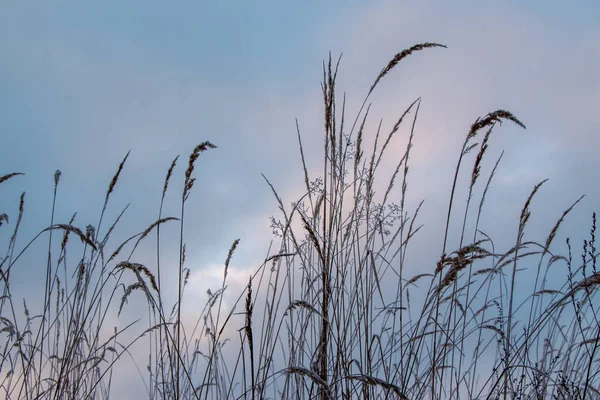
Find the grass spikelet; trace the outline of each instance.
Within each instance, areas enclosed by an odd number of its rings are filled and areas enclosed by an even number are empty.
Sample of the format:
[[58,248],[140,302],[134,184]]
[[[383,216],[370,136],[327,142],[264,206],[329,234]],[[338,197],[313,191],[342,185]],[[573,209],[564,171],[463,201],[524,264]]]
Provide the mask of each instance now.
[[439,291],[448,286],[456,280],[459,272],[477,260],[482,259],[488,256],[489,252],[478,245],[482,242],[477,242],[475,243],[464,247],[455,252],[456,256],[445,257],[444,264],[450,265],[450,268],[441,282],[438,289]]
[[454,297],[453,300],[455,304],[464,316],[465,313],[465,311],[464,307],[457,298]]
[[296,255],[296,253],[282,253],[278,254],[275,254],[266,258],[264,262],[266,264],[272,261],[276,261],[281,258],[284,257],[292,257]]
[[311,241],[316,250],[320,260],[321,260],[323,267],[325,267],[326,261],[325,263],[325,258],[320,245],[317,237],[314,231],[307,220],[303,213],[300,213],[304,228],[308,233]]
[[332,71],[332,63],[331,54],[329,54],[327,68],[325,67],[325,63],[323,63],[323,80],[322,89],[325,113],[325,129],[326,135],[329,135],[329,140],[326,140],[326,146],[331,144],[331,149],[333,155],[336,149],[335,134],[336,129],[335,126],[335,85],[339,64],[341,60],[341,54],[338,59],[334,71]]
[[476,225],[477,227],[479,224],[479,220],[481,216],[483,208],[489,188],[494,177],[499,164],[502,159],[504,152],[503,150],[500,155],[496,161],[489,176],[480,200],[478,209]]
[[140,236],[139,232],[138,234],[133,235],[124,241],[115,249],[111,255],[108,260],[108,262],[112,261],[121,251],[125,245],[126,245],[135,238]]
[[95,233],[96,231],[94,226],[90,224],[89,223],[86,227],[86,238],[87,238],[91,241],[93,241],[95,237]]
[[25,192],[24,192],[20,195],[19,206],[19,213],[17,225],[19,224],[23,214],[24,210],[24,202]]
[[0,225],[1,227],[4,222],[9,223],[8,216],[6,213],[2,213],[1,215],[0,213]]
[[408,400],[408,398],[403,394],[401,389],[397,386],[393,384],[372,376],[364,375],[351,375],[346,377],[346,379],[355,380],[359,381],[365,384],[372,386],[380,386],[386,390],[391,391],[395,394],[398,399],[403,400]]
[[421,279],[421,278],[429,276],[430,277],[434,275],[427,273],[422,273],[424,274],[419,274],[413,277],[407,281],[405,285],[407,286],[411,284],[415,284],[416,281]]
[[[410,112],[416,104],[421,102],[421,98],[418,98],[407,108],[397,121],[392,129],[388,135],[382,147],[377,160],[375,164],[377,168],[378,164],[379,165],[385,150],[389,144],[393,136],[398,130],[404,119]],[[418,107],[415,116],[415,120],[418,113]],[[407,149],[408,154],[409,149]]]
[[236,239],[232,244],[228,252],[228,254],[225,262],[224,277],[225,279],[227,276],[227,274],[231,259],[237,247],[240,242],[240,239]]
[[7,254],[10,254],[10,257],[8,256],[0,259],[0,270],[6,262],[9,262],[9,267],[2,273],[1,277],[4,281],[6,285],[8,285],[9,273],[10,269],[10,264],[9,259],[12,258],[12,253],[14,249],[15,244],[20,225],[23,217],[24,209],[24,202],[25,192],[22,192],[20,196],[19,205],[19,210],[16,223],[13,232],[9,241]]
[[58,187],[58,184],[60,180],[61,174],[62,174],[60,170],[57,169],[55,172],[54,176],[55,190],[57,185]]
[[141,264],[136,264],[137,270],[141,272],[150,280],[151,286],[157,293],[159,292],[154,275],[152,273],[147,267]]
[[97,250],[97,246],[93,243],[88,234],[84,234],[80,229],[72,225],[66,224],[56,224],[47,228],[43,231],[47,231],[59,229],[69,233],[74,233],[80,238],[81,242],[87,244],[95,250]]
[[[63,238],[61,242],[61,251],[65,252],[64,251],[68,242],[69,235],[69,231],[67,229],[63,234]],[[76,212],[71,218],[68,224],[68,225],[72,225],[74,222],[76,216]]]
[[161,199],[164,199],[168,186],[171,177],[174,169],[176,165],[179,155],[177,155],[173,160],[167,172],[167,174],[165,178]]
[[141,272],[148,277],[152,287],[158,293],[158,287],[154,276],[149,269],[145,266],[141,264],[137,263],[133,263],[126,261],[122,261],[115,267],[115,271],[126,269],[132,271],[136,276],[139,282],[145,286],[146,286],[144,281],[140,273]]
[[498,334],[500,338],[504,338],[504,332],[500,329],[497,327],[493,325],[485,325],[481,326],[482,329],[486,329],[491,330]]
[[546,179],[535,185],[535,186],[528,197],[521,212],[520,218],[520,222],[519,227],[521,231],[524,226],[525,226],[531,214],[529,206],[534,196],[540,188],[548,179]]
[[549,294],[558,295],[562,294],[562,292],[558,290],[548,289],[544,289],[539,291],[538,290],[535,294],[534,292],[534,296],[540,296],[545,294]]
[[370,94],[375,88],[381,79],[397,65],[401,60],[410,55],[414,52],[422,50],[428,48],[439,47],[446,48],[447,46],[440,44],[427,42],[422,44],[415,45],[409,48],[402,51],[394,56],[390,62],[384,67],[375,80],[370,89],[368,93]]
[[196,178],[192,178],[192,174],[194,170],[195,166],[195,162],[198,158],[199,154],[209,149],[214,149],[217,147],[208,141],[206,141],[196,146],[190,155],[188,164],[188,168],[186,169],[185,176],[184,188],[182,197],[183,201],[186,201],[193,186]]
[[470,130],[467,136],[467,141],[468,141],[476,136],[479,130],[484,129],[482,128],[493,126],[497,122],[501,123],[503,119],[504,120],[509,120],[513,122],[522,128],[526,129],[525,125],[519,120],[510,112],[505,110],[500,109],[493,112],[489,113],[483,118],[478,118],[475,123],[471,126]]
[[0,176],[0,183],[2,183],[16,176],[22,175],[26,175],[24,173],[18,172],[13,172],[15,173],[10,173],[3,176]]
[[586,196],[582,195],[567,209],[563,211],[563,213],[559,219],[557,221],[546,240],[544,247],[544,248],[546,252],[549,248],[560,226],[564,220],[565,218],[572,210],[572,209]]
[[315,206],[314,205],[313,220],[316,224],[319,218],[324,199],[324,195],[322,194],[321,193],[317,199]]
[[474,272],[473,275],[474,276],[486,274],[497,272],[495,268],[483,268],[485,269],[481,269]]
[[295,300],[290,303],[286,309],[286,313],[290,310],[295,310],[298,308],[303,308],[307,310],[320,316],[321,316],[321,313],[317,310],[309,303],[307,301],[299,300]]
[[252,299],[252,277],[250,277],[247,287],[247,293],[245,305],[245,323],[244,330],[248,344],[249,354],[250,359],[252,394],[252,398],[256,398],[255,396],[256,384],[255,380],[254,347],[254,343],[252,325],[253,306]]
[[363,151],[362,147],[364,127],[370,110],[371,105],[369,104],[365,113],[358,131],[356,143],[356,150],[354,166],[354,171],[356,176],[358,166],[361,160],[363,155]]
[[470,194],[480,174],[482,160],[485,153],[488,147],[488,142],[494,125],[491,125],[485,135],[480,147],[480,151],[478,153],[475,161],[471,178],[470,189]]
[[584,279],[576,285],[575,288],[577,291],[583,289],[589,290],[589,289],[594,287],[598,285],[600,285],[600,273],[598,272],[597,272]]
[[159,219],[153,223],[141,234],[139,239],[137,240],[140,241],[146,237],[151,231],[159,225],[170,221],[179,221],[179,218],[173,217],[165,217],[167,218],[163,218]]
[[442,255],[436,264],[435,272],[434,275],[436,275],[443,271],[443,269],[446,264],[448,257],[446,254],[442,254]]
[[119,317],[121,313],[125,303],[126,303],[128,298],[134,290],[144,290],[144,284],[140,282],[136,282],[134,283],[127,286],[123,295],[121,299],[118,312]]
[[109,185],[106,195],[105,199],[105,203],[107,203],[110,195],[113,191],[115,186],[118,181],[120,174],[121,173],[125,163],[131,151],[130,149],[119,165],[117,171],[113,177]]

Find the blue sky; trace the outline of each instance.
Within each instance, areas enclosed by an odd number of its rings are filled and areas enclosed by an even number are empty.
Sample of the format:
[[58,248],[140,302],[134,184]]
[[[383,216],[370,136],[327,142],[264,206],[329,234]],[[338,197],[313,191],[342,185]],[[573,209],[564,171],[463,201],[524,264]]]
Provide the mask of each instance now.
[[[200,156],[187,224],[189,262],[201,287],[196,292],[202,297],[219,267],[233,239],[243,239],[234,261],[241,287],[265,254],[270,240],[269,216],[277,213],[277,206],[260,174],[266,174],[287,204],[302,195],[302,172],[296,145],[294,118],[298,118],[312,172],[317,173],[322,145],[321,64],[330,50],[335,57],[343,52],[338,90],[347,92],[349,115],[354,115],[375,76],[396,52],[427,40],[448,45],[448,49],[434,49],[415,54],[388,75],[372,97],[371,133],[381,117],[388,128],[408,104],[419,96],[423,98],[411,166],[409,200],[415,205],[424,197],[422,244],[441,243],[440,228],[455,161],[467,129],[476,118],[498,108],[509,109],[529,127],[524,131],[505,123],[492,138],[492,155],[507,150],[488,204],[491,210],[482,223],[498,237],[514,237],[520,209],[534,184],[550,177],[533,206],[531,236],[544,238],[562,211],[582,194],[588,194],[563,230],[579,238],[588,228],[592,210],[598,209],[600,195],[598,175],[600,80],[600,7],[597,1],[463,2],[358,2],[238,2],[213,0],[205,2],[57,2],[2,2],[0,17],[0,129],[2,141],[1,175],[15,171],[27,173],[0,186],[0,209],[14,221],[20,191],[28,192],[22,242],[48,225],[54,169],[62,170],[57,219],[65,223],[76,210],[78,227],[97,221],[106,188],[120,160],[130,148],[132,153],[115,193],[109,214],[114,217],[126,203],[132,203],[118,238],[142,230],[156,218],[164,174],[174,156],[182,155],[175,179],[181,180],[188,153],[200,142],[208,139],[220,148]],[[179,196],[174,193],[168,200],[172,210]],[[7,231],[2,230],[0,240],[7,240]],[[428,257],[424,250],[413,257]]]

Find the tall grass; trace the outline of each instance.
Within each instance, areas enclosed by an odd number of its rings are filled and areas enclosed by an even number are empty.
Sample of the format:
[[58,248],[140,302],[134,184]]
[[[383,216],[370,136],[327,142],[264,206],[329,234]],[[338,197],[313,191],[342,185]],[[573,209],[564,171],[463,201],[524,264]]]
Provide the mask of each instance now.
[[[138,395],[152,399],[283,398],[359,398],[442,399],[479,398],[600,399],[599,363],[600,327],[596,300],[600,277],[597,270],[596,215],[592,215],[589,236],[577,258],[568,239],[561,256],[553,242],[564,220],[582,198],[568,205],[546,238],[536,242],[525,236],[534,201],[544,181],[533,187],[518,216],[503,215],[519,222],[511,248],[498,250],[492,238],[478,229],[486,198],[502,156],[495,160],[486,181],[481,182],[482,165],[487,161],[490,135],[505,121],[526,128],[512,113],[499,109],[477,119],[467,131],[458,158],[450,191],[441,248],[431,242],[429,251],[439,255],[436,265],[410,265],[407,255],[421,227],[417,218],[423,202],[411,209],[407,200],[410,158],[421,102],[418,98],[406,108],[388,133],[380,126],[368,135],[369,97],[407,55],[443,45],[425,42],[398,53],[376,77],[351,125],[347,120],[345,98],[340,111],[336,90],[338,64],[329,59],[323,67],[324,132],[322,174],[310,177],[300,130],[296,132],[304,174],[304,194],[288,207],[266,176],[265,180],[279,206],[279,215],[271,220],[279,248],[265,256],[232,308],[222,301],[238,241],[234,240],[224,262],[222,285],[208,294],[210,298],[193,323],[181,319],[190,270],[185,265],[185,228],[187,199],[193,194],[195,166],[201,154],[216,147],[210,142],[201,143],[191,153],[185,173],[178,217],[165,217],[164,201],[179,158],[172,161],[162,187],[157,220],[113,249],[108,242],[126,209],[113,221],[105,222],[105,212],[126,164],[128,152],[109,184],[97,224],[77,229],[74,217],[66,223],[56,223],[54,215],[61,173],[56,171],[50,223],[24,246],[16,246],[26,198],[21,194],[16,220],[0,214],[0,229],[13,231],[2,238],[6,250],[0,261],[3,294],[0,300],[0,334],[3,340],[0,364],[0,390],[7,399],[60,398],[114,398],[120,395],[111,391],[117,365],[129,362],[134,347],[145,349],[148,362],[138,371],[147,391]],[[20,293],[14,293],[11,273],[34,242],[48,240],[43,295],[23,303],[24,316],[20,315]],[[179,224],[176,298],[168,298],[164,285],[167,270],[161,256],[163,224]],[[122,328],[111,330],[109,316],[121,313],[131,299],[144,300],[146,315]],[[155,265],[135,263],[139,242],[156,235]],[[403,155],[391,150],[392,141],[406,125],[407,137]],[[459,178],[469,168],[466,202],[458,206]],[[382,180],[384,159],[396,164],[388,180]],[[563,277],[564,285],[552,286],[548,275]],[[1,183],[20,174],[12,173],[0,177]],[[525,293],[522,282],[533,282]]]

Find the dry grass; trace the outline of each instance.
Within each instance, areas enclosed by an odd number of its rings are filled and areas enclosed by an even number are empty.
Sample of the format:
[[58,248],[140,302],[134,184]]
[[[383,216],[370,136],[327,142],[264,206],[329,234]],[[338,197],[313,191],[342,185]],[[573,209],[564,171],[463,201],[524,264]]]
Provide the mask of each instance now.
[[[600,399],[600,327],[597,304],[600,275],[597,266],[595,213],[580,258],[573,258],[570,240],[562,247],[568,254],[560,255],[554,243],[561,225],[581,199],[567,207],[543,242],[524,237],[534,200],[543,182],[533,188],[519,216],[504,216],[520,222],[511,249],[497,249],[491,237],[479,230],[485,200],[502,157],[497,157],[482,189],[477,186],[488,157],[491,134],[504,120],[525,127],[512,113],[500,109],[477,119],[468,130],[452,177],[442,248],[430,243],[427,250],[439,256],[436,266],[410,266],[406,255],[421,227],[417,220],[422,202],[414,209],[408,208],[409,164],[421,100],[410,103],[386,135],[381,125],[369,136],[369,95],[411,53],[444,45],[424,43],[400,52],[379,72],[349,130],[345,125],[345,101],[338,111],[336,91],[338,64],[329,59],[323,69],[324,134],[322,176],[309,176],[300,129],[297,133],[305,194],[287,207],[270,181],[266,181],[278,203],[280,215],[271,219],[280,248],[269,251],[232,307],[223,300],[239,240],[233,242],[224,260],[222,284],[209,297],[193,325],[181,319],[190,270],[185,265],[184,210],[195,183],[194,170],[200,155],[216,146],[204,141],[192,151],[184,176],[178,217],[164,217],[164,202],[178,157],[169,166],[161,193],[157,220],[119,244],[109,247],[109,239],[125,210],[106,229],[102,225],[109,202],[126,167],[127,153],[109,184],[97,224],[82,230],[75,225],[75,216],[65,224],[53,221],[61,172],[55,172],[52,216],[47,226],[23,246],[16,246],[26,198],[21,195],[16,218],[0,213],[0,229],[13,231],[2,244],[5,251],[0,260],[0,280],[3,292],[0,301],[0,391],[6,399],[67,398],[111,399],[120,396],[111,390],[118,365],[136,366],[147,391],[138,395],[152,399],[288,398],[477,399],[485,398],[538,399]],[[20,304],[21,293],[14,293],[12,272],[35,243],[48,239],[44,295]],[[178,260],[175,265],[178,290],[174,300],[165,297],[162,225],[179,223]],[[135,263],[138,245],[155,233],[156,237],[156,263]],[[458,178],[475,149],[465,203],[458,210],[454,200],[462,189]],[[141,319],[113,329],[109,318],[133,306]],[[390,144],[408,124],[404,154],[392,154]],[[395,168],[387,181],[381,181],[382,160],[391,158]],[[564,274],[564,285],[553,286],[549,276]],[[0,184],[21,174],[11,173],[0,176]],[[450,224],[458,226],[458,234],[451,234]],[[474,142],[485,129],[481,143]],[[60,243],[52,236],[62,234]]]

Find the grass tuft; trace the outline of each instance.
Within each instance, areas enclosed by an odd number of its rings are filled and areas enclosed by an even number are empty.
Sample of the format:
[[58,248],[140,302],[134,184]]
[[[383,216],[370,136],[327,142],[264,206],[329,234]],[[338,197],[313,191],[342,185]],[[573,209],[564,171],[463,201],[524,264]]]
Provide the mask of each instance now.
[[[126,153],[108,187],[98,220],[82,229],[76,227],[76,213],[65,222],[55,222],[55,211],[63,207],[56,200],[62,173],[55,171],[51,218],[33,238],[21,245],[19,234],[26,209],[22,192],[14,216],[2,209],[0,227],[15,220],[10,236],[0,242],[0,396],[9,399],[111,399],[125,396],[116,390],[116,380],[136,372],[144,391],[137,396],[152,399],[419,399],[600,399],[600,318],[598,314],[599,275],[595,212],[578,256],[573,254],[573,242],[560,230],[584,197],[579,197],[558,216],[539,216],[556,221],[548,234],[537,240],[529,234],[534,204],[545,180],[534,186],[518,215],[502,215],[503,220],[519,224],[506,249],[494,237],[494,226],[484,225],[485,206],[504,152],[494,158],[484,186],[479,183],[488,167],[491,135],[505,120],[526,128],[511,112],[499,109],[475,120],[464,137],[452,178],[446,215],[439,223],[445,234],[420,246],[413,244],[424,227],[419,221],[423,200],[412,205],[410,163],[422,99],[411,101],[386,134],[382,120],[370,125],[368,98],[392,69],[414,52],[443,45],[424,42],[399,53],[377,74],[351,126],[346,125],[346,96],[338,109],[336,90],[340,62],[324,61],[322,90],[324,114],[321,176],[312,176],[298,120],[295,124],[305,192],[288,204],[277,192],[275,182],[263,176],[279,207],[270,223],[276,238],[240,293],[231,293],[240,239],[234,240],[224,256],[222,282],[208,291],[205,303],[187,297],[192,269],[186,263],[186,204],[195,182],[194,171],[200,154],[217,146],[207,141],[196,146],[190,154],[181,195],[174,211],[164,201],[179,157],[175,157],[157,188],[158,215],[119,244],[110,240],[129,206],[125,207],[106,227],[102,224],[130,153]],[[36,255],[44,266],[45,276],[38,281],[30,275]],[[179,222],[176,243],[164,231],[173,220]],[[24,298],[22,279],[42,295]],[[167,261],[165,247],[176,244],[178,259]],[[466,162],[473,162],[463,188],[459,176]],[[47,252],[36,254],[34,244],[47,239]],[[395,147],[405,127],[407,134],[403,151]],[[0,177],[0,184],[22,173],[10,173]],[[183,308],[186,301],[192,305],[194,319]],[[156,233],[155,248],[144,242]],[[485,130],[480,144],[474,139]]]

